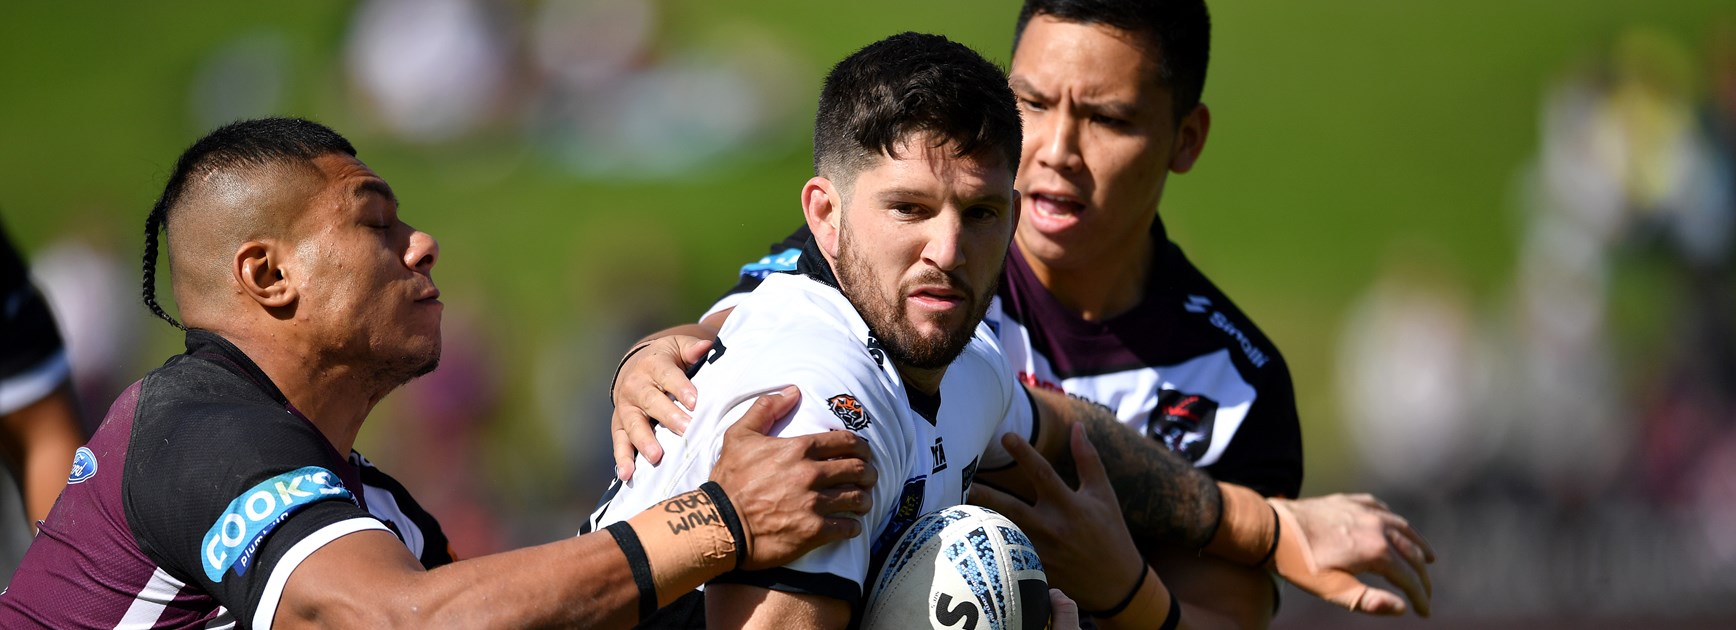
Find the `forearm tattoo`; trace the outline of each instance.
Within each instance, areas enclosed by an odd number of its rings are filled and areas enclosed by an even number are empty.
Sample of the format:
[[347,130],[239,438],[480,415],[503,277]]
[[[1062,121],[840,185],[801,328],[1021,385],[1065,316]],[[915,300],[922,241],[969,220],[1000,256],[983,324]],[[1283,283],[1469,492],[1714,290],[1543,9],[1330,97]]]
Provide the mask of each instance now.
[[1062,411],[1074,422],[1084,423],[1089,437],[1100,453],[1125,519],[1136,542],[1143,549],[1179,545],[1189,549],[1202,548],[1210,541],[1217,527],[1221,509],[1218,491],[1211,477],[1157,442],[1122,424],[1108,409],[1085,400],[1069,396]]

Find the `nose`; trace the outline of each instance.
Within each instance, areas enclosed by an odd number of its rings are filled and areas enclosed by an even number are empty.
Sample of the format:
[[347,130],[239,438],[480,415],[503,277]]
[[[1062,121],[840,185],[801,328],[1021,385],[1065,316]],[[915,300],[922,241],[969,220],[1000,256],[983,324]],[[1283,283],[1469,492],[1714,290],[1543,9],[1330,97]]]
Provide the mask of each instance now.
[[420,230],[413,230],[404,257],[405,265],[413,270],[424,273],[429,273],[437,261],[439,254],[439,244],[433,236]]
[[962,221],[953,213],[948,212],[928,222],[930,226],[929,235],[922,252],[924,262],[943,271],[951,271],[964,265],[966,258],[962,247],[963,229]]
[[1028,130],[1032,142],[1039,143],[1035,157],[1040,165],[1058,172],[1071,172],[1080,169],[1084,163],[1078,147],[1078,125],[1070,108],[1063,104],[1057,106],[1055,111],[1046,116],[1042,116],[1040,122]]

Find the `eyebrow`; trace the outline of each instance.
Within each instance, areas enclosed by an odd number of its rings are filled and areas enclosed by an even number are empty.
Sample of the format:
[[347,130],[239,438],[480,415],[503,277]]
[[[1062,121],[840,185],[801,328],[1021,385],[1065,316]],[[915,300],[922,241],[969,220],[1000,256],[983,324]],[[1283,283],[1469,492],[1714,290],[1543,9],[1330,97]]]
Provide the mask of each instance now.
[[[1116,118],[1130,119],[1139,116],[1140,110],[1136,105],[1127,102],[1108,100],[1076,99],[1077,104],[1080,108],[1090,112],[1098,113]],[[1025,95],[1040,101],[1050,101],[1055,100],[1052,96],[1038,89],[1023,77],[1014,77],[1009,79],[1009,85],[1017,95]]]
[[[879,192],[876,196],[881,202],[913,198],[925,200],[933,199],[933,195],[923,191],[913,189],[895,188]],[[965,199],[963,205],[968,207],[984,204],[997,204],[1003,207],[1011,205],[1011,197],[995,193],[990,193],[977,197]]]
[[399,203],[392,189],[384,181],[376,179],[367,179],[359,183],[352,191],[353,195],[359,199],[365,198],[371,193],[382,197],[395,205]]
[[1038,89],[1022,77],[1015,76],[1009,79],[1009,86],[1017,93],[1025,93],[1043,100],[1048,96]]

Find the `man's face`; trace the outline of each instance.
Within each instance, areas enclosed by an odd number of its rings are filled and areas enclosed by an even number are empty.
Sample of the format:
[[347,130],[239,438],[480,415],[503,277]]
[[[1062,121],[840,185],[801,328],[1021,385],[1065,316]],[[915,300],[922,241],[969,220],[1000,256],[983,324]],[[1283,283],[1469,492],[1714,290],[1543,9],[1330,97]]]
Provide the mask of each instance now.
[[1017,199],[1012,174],[1002,160],[952,157],[951,147],[931,148],[923,141],[902,143],[899,160],[882,155],[873,167],[858,172],[842,209],[836,269],[841,289],[872,329],[896,364],[922,369],[942,369],[963,351],[994,293],[1017,218]]
[[1018,236],[1022,251],[1053,269],[1077,269],[1126,252],[1136,252],[1154,217],[1178,142],[1170,89],[1158,83],[1156,62],[1124,32],[1110,27],[1066,22],[1042,14],[1028,21],[1012,60],[1010,82],[1023,114],[1024,136],[1018,187],[1026,201]]
[[330,153],[313,161],[324,182],[296,226],[295,256],[302,271],[297,288],[300,295],[296,317],[310,327],[320,349],[338,362],[361,366],[366,374],[394,386],[433,370],[441,353],[440,325],[443,307],[430,274],[438,256],[438,245],[431,235],[415,229],[398,218],[398,203],[388,184],[355,157]]

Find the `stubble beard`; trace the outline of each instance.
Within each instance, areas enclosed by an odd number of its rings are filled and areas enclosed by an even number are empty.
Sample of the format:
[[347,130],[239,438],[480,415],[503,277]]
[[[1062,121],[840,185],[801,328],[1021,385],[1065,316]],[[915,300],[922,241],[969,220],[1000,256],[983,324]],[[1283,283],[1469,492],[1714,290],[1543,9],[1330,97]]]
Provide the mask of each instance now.
[[969,300],[970,316],[954,328],[942,328],[939,334],[924,336],[911,326],[902,284],[890,303],[877,295],[871,264],[864,258],[847,230],[841,230],[836,270],[841,291],[868,325],[870,330],[894,364],[919,369],[932,370],[946,367],[960,355],[974,335],[974,331],[985,315],[992,295],[997,291],[1001,273],[999,269],[984,292],[978,293],[949,274],[930,268],[912,284],[939,284],[961,291]]

